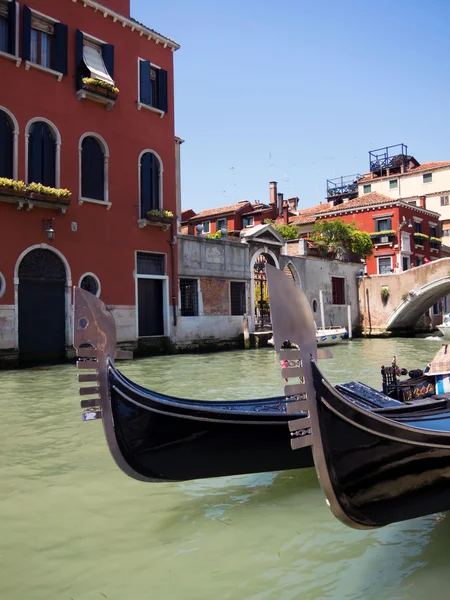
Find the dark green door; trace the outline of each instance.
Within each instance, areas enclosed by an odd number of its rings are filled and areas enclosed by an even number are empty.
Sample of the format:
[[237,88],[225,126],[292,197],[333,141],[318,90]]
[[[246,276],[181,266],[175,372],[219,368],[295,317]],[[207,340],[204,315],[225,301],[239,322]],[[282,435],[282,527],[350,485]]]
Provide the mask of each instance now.
[[19,354],[21,363],[28,362],[44,361],[51,362],[60,360],[65,357],[66,343],[65,329],[66,323],[65,297],[66,277],[64,265],[57,255],[48,250],[40,249],[31,252],[25,256],[19,268],[18,318],[19,330]]
[[163,306],[163,281],[158,279],[152,279],[138,278],[138,333],[139,337],[154,336],[164,336]]

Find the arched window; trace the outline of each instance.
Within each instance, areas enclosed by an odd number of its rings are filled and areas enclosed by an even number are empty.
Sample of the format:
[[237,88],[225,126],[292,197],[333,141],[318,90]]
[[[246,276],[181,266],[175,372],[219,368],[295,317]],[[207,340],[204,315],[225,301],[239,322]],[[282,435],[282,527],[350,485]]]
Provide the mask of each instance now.
[[98,278],[95,274],[91,273],[85,273],[80,279],[79,287],[84,290],[89,292],[95,296],[99,297],[101,289],[100,282]]
[[28,182],[40,183],[47,186],[53,187],[57,187],[56,174],[56,142],[55,135],[48,123],[41,121],[37,121],[32,124],[29,130],[28,149]]
[[105,154],[104,149],[100,141],[96,138],[92,136],[88,136],[83,139],[81,146],[81,193],[82,197],[101,201],[105,201]]
[[14,156],[14,127],[12,122],[6,112],[0,110],[0,177],[14,178],[13,160]]
[[141,155],[140,162],[140,206],[141,218],[145,218],[148,210],[160,210],[162,207],[162,195],[161,191],[162,185],[162,171],[159,158],[152,151],[146,151]]

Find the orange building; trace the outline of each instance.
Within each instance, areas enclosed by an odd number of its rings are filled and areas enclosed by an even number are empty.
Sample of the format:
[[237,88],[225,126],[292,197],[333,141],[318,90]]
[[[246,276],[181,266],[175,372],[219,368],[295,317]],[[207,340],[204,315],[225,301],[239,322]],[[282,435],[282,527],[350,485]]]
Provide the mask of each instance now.
[[425,208],[424,200],[420,198],[418,205],[405,202],[401,199],[395,200],[378,193],[374,192],[356,198],[335,206],[323,207],[315,215],[315,219],[325,219],[330,220],[338,218],[347,223],[354,222],[359,230],[367,232],[371,236],[374,246],[374,254],[366,260],[368,275],[382,274],[407,270],[413,267],[441,258],[441,247],[439,227],[439,214]]
[[78,284],[100,297],[114,312],[120,341],[135,343],[137,338],[170,335],[172,310],[175,315],[177,270],[175,238],[176,232],[170,214],[176,215],[176,175],[174,117],[173,53],[179,45],[130,17],[130,0],[57,0],[29,0],[26,5],[10,0],[0,0],[0,179],[0,202],[0,355],[7,359],[59,358],[71,344],[71,287]]

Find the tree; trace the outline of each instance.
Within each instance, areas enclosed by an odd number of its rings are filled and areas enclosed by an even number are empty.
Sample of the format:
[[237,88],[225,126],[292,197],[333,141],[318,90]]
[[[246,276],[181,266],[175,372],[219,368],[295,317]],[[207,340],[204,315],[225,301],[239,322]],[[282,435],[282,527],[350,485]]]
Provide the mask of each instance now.
[[330,221],[320,220],[315,223],[313,228],[312,239],[318,243],[325,243],[332,252],[336,252],[341,248],[349,250],[361,257],[366,257],[372,255],[373,247],[372,241],[368,233],[359,230],[356,225],[355,220],[348,224],[341,219],[335,219]]
[[366,232],[358,230],[354,230],[352,234],[351,247],[352,252],[360,257],[365,258],[372,255],[373,251],[373,243],[370,235]]
[[290,225],[282,224],[280,225],[275,225],[274,228],[285,240],[295,240],[299,238],[299,228],[294,225]]

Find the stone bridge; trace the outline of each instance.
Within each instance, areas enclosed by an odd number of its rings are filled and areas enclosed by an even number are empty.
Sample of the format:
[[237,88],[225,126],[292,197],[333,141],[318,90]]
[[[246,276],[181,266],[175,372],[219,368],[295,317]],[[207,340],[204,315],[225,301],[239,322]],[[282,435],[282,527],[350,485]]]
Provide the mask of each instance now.
[[400,333],[415,330],[429,330],[431,323],[430,318],[424,317],[424,313],[445,295],[450,294],[450,258],[444,258],[400,273],[385,275],[366,276],[359,278],[359,299],[363,333],[368,334],[377,334],[389,331]]

